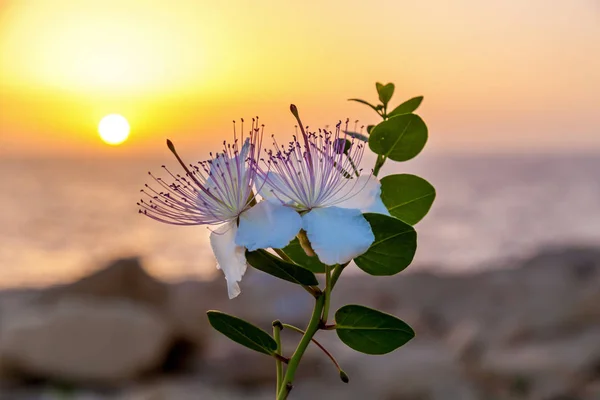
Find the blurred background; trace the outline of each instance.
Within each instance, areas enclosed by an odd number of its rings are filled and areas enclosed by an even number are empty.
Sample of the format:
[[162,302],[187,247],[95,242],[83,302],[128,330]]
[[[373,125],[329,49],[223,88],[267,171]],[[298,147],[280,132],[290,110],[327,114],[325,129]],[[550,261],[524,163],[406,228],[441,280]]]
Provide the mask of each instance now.
[[[170,137],[186,161],[203,160],[233,134],[232,119],[259,117],[265,125],[265,143],[276,133],[281,143],[294,132],[294,120],[287,107],[294,102],[310,127],[332,126],[341,119],[359,120],[359,126],[377,123],[379,117],[366,106],[346,101],[353,96],[376,102],[375,81],[396,83],[392,105],[422,94],[425,100],[417,112],[429,126],[430,140],[422,155],[410,162],[385,166],[381,175],[404,172],[420,174],[437,188],[437,198],[429,215],[417,225],[420,246],[414,263],[400,276],[385,279],[370,277],[353,268],[341,282],[337,304],[352,302],[376,306],[399,316],[415,327],[419,337],[395,353],[372,359],[344,349],[326,331],[321,339],[338,355],[352,382],[345,386],[321,354],[310,352],[291,397],[392,400],[485,399],[600,399],[600,3],[596,0],[554,1],[474,0],[278,2],[260,1],[211,2],[188,0],[157,2],[130,0],[0,0],[0,399],[271,399],[274,373],[272,363],[211,333],[204,312],[214,308],[231,312],[267,328],[275,317],[302,325],[312,305],[303,292],[255,271],[247,272],[240,298],[228,302],[224,283],[208,245],[207,227],[173,227],[138,216],[136,203],[150,171],[159,172],[163,164],[177,167],[164,142]],[[374,157],[367,155],[361,167],[372,168]],[[291,352],[295,333],[288,333]]]

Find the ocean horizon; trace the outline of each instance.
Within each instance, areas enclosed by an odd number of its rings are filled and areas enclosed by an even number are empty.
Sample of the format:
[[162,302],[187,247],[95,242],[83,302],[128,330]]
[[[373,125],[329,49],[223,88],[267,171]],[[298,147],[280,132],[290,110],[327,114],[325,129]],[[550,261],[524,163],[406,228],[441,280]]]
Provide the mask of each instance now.
[[[187,278],[207,279],[218,273],[208,242],[209,229],[205,227],[179,227],[162,224],[138,214],[139,190],[150,181],[147,172],[161,173],[161,165],[172,161],[163,157],[131,160],[119,159],[0,159],[0,176],[5,188],[0,194],[0,287],[43,286],[77,279],[117,257],[140,256],[152,275],[169,281]],[[430,213],[416,227],[419,237],[419,246],[414,264],[406,271],[429,270],[457,273],[483,270],[502,266],[512,259],[524,257],[545,247],[561,245],[598,245],[600,241],[600,155],[576,155],[570,154],[459,155],[426,154],[413,161],[384,167],[381,177],[391,173],[415,173],[430,181],[437,188],[437,198]]]

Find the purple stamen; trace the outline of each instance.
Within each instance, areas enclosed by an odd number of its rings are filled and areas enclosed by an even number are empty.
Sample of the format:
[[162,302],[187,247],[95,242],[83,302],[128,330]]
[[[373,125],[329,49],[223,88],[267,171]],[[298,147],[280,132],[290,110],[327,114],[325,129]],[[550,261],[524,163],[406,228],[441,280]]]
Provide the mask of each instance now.
[[[295,135],[286,150],[273,139],[274,145],[276,150],[268,152],[269,159],[262,163],[278,175],[272,178],[264,168],[258,168],[259,177],[271,188],[273,193],[278,199],[289,198],[299,210],[303,210],[334,205],[352,196],[357,181],[353,176],[364,152],[364,145],[341,131],[341,121],[336,125],[335,132],[329,131],[324,129],[317,132],[306,132],[302,126],[296,109],[293,105],[291,109],[299,123],[303,138],[303,145]],[[344,151],[340,151],[340,142],[343,146]],[[346,131],[349,122],[346,120]]]
[[223,143],[222,153],[210,153],[211,159],[187,166],[180,157],[171,141],[166,142],[185,172],[184,176],[172,173],[168,168],[162,166],[172,183],[166,183],[162,178],[149,174],[158,186],[158,190],[146,185],[142,192],[147,199],[142,199],[137,203],[140,208],[139,212],[149,217],[162,222],[179,225],[218,224],[238,218],[240,214],[249,208],[254,196],[252,189],[257,172],[255,165],[260,153],[263,132],[258,126],[258,118],[253,121],[251,130],[240,150],[234,123],[234,143]]

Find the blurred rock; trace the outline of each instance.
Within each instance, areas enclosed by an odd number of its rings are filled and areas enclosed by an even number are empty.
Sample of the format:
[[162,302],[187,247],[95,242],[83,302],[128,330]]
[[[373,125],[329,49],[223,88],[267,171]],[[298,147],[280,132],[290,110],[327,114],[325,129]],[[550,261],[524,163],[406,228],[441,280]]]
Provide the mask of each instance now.
[[212,284],[205,282],[193,282],[189,281],[171,285],[169,288],[169,295],[166,310],[168,317],[172,324],[178,338],[192,346],[196,356],[200,356],[203,351],[206,350],[208,337],[212,332],[207,319],[206,312],[211,305],[211,298],[218,298],[214,293],[217,288]]
[[187,282],[176,285],[169,285],[154,278],[145,271],[138,258],[123,258],[110,263],[105,267],[73,283],[43,290],[38,297],[36,303],[43,304],[52,304],[67,299],[92,299],[98,302],[120,300],[143,306],[160,315],[171,326],[172,338],[172,346],[163,366],[165,370],[185,369],[199,356],[206,347],[206,338],[209,327],[206,319],[207,289],[215,286],[204,283]]
[[168,301],[169,291],[166,284],[155,279],[144,270],[138,258],[125,258],[114,261],[103,268],[73,283],[48,289],[40,294],[39,302],[45,303],[56,301],[66,297],[80,296],[93,297],[124,299],[161,308],[166,307]]
[[[396,315],[414,327],[418,337],[394,353],[378,357],[363,355],[344,346],[333,332],[319,332],[318,339],[336,357],[350,377],[350,384],[343,384],[331,362],[312,344],[298,370],[298,378],[290,399],[337,398],[349,400],[555,400],[559,399],[600,400],[600,249],[566,248],[546,250],[526,260],[512,262],[499,269],[469,275],[437,274],[417,270],[392,277],[371,277],[349,266],[334,292],[331,316],[338,307],[349,303],[364,304]],[[228,301],[223,278],[210,282],[161,283],[146,273],[135,258],[112,263],[109,267],[75,283],[46,290],[0,293],[0,361],[25,377],[111,385],[124,383],[112,392],[89,392],[78,390],[73,398],[112,400],[272,399],[275,363],[268,357],[239,346],[211,329],[206,318],[207,309],[217,309],[241,317],[270,332],[274,318],[304,328],[314,300],[299,287],[250,269],[242,282],[242,295]],[[295,332],[282,331],[285,353],[290,355],[300,337]],[[21,400],[48,399],[28,394],[9,397],[0,389],[0,399]],[[178,366],[186,357],[194,361],[184,372]],[[150,382],[144,373],[152,369],[161,371]]]
[[378,393],[379,398],[389,400],[402,400],[417,399],[440,400],[454,399],[467,400],[477,399],[472,385],[464,374],[460,364],[450,349],[435,341],[415,339],[401,349],[397,357],[389,356],[379,357],[375,360],[371,360],[367,355],[352,354],[342,361],[342,365],[347,365],[346,370],[351,376],[351,384],[367,385],[372,393]]
[[590,371],[600,363],[600,325],[599,329],[591,330],[557,340],[539,341],[508,347],[501,347],[489,349],[482,358],[480,366],[480,372],[489,378],[493,377],[496,381],[505,380],[508,384],[516,379],[527,382],[527,392],[535,398],[543,399],[558,394],[567,394],[576,391],[582,383],[580,379],[585,371]]
[[252,392],[247,390],[237,390],[231,385],[219,387],[212,386],[194,377],[189,377],[169,378],[159,381],[149,382],[143,385],[139,385],[126,391],[118,397],[114,397],[115,400],[271,400],[274,396],[274,390],[265,390]]
[[2,326],[0,333],[0,359],[5,369],[26,378],[36,378],[81,384],[115,385],[135,378],[146,372],[159,368],[171,344],[172,333],[166,320],[148,307],[121,300],[92,301],[79,299],[75,300],[64,299],[54,305],[42,305],[24,309],[20,315]]

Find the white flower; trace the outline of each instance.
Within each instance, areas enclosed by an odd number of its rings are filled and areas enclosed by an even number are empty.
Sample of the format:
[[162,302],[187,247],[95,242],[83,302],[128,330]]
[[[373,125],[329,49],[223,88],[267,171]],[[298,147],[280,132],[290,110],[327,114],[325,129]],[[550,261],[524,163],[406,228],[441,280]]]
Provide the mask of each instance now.
[[[359,164],[364,150],[364,145],[360,142],[352,140],[346,152],[340,143],[346,143],[346,137],[340,137],[340,123],[334,132],[324,130],[317,133],[306,133],[293,106],[292,111],[298,120],[302,134],[302,143],[295,137],[287,149],[280,149],[275,142],[276,152],[269,152],[268,170],[259,168],[257,182],[260,187],[259,192],[264,199],[276,205],[284,205],[300,212],[302,216],[301,228],[305,230],[312,247],[321,262],[331,265],[345,263],[366,252],[375,239],[368,221],[363,217],[362,212],[376,212],[390,215],[380,198],[380,182],[372,175],[360,175],[355,166]],[[273,225],[278,229],[283,229],[283,223]]]
[[[139,201],[140,212],[158,221],[178,225],[219,225],[211,232],[210,242],[218,264],[226,277],[229,299],[238,296],[240,292],[239,284],[247,268],[245,251],[269,247],[278,248],[286,246],[298,232],[297,226],[301,225],[301,218],[294,210],[264,202],[256,204],[253,189],[256,176],[256,160],[259,155],[262,132],[257,126],[257,122],[253,120],[253,125],[249,137],[245,140],[240,152],[237,139],[231,144],[224,143],[224,149],[209,160],[186,166],[176,152],[172,143],[167,141],[168,146],[185,170],[185,175],[174,174],[163,166],[172,182],[167,184],[163,179],[149,173],[160,186],[158,191],[147,185],[143,193],[151,199]],[[274,228],[276,222],[285,225]]]

